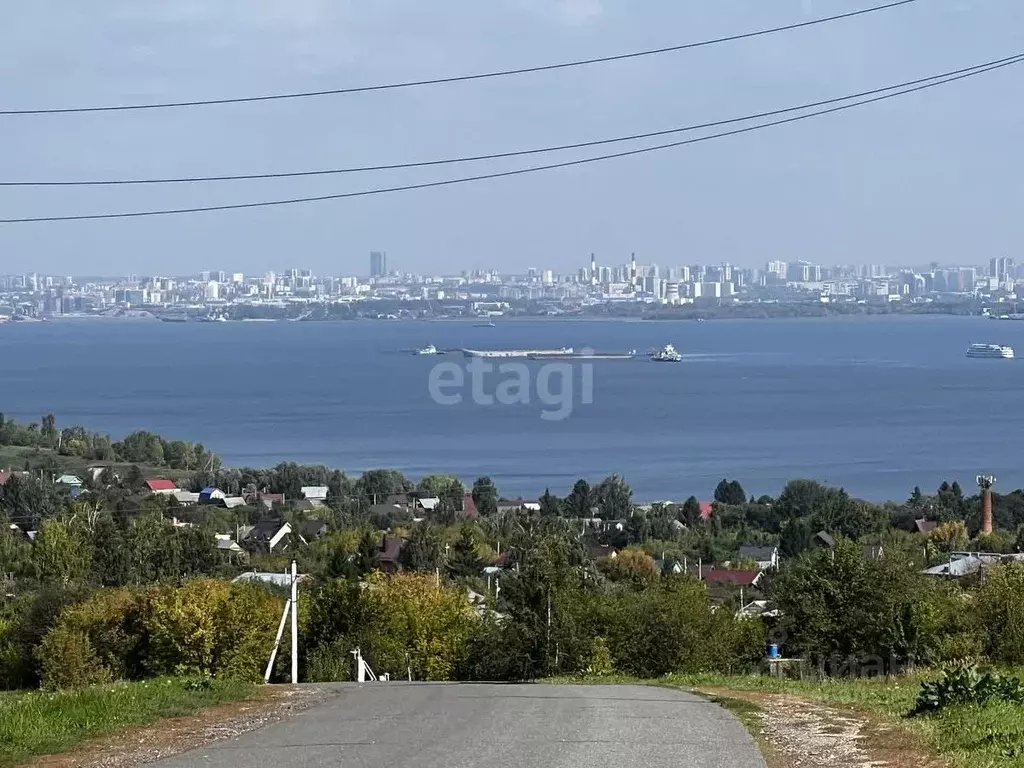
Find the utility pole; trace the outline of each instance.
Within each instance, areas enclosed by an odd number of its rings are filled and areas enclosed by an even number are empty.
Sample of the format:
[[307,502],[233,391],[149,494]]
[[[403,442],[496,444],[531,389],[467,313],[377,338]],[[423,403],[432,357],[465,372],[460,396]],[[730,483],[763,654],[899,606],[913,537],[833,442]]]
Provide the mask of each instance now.
[[298,610],[297,571],[297,562],[293,558],[291,566],[291,683],[296,684],[299,682],[298,677],[298,629],[297,614]]

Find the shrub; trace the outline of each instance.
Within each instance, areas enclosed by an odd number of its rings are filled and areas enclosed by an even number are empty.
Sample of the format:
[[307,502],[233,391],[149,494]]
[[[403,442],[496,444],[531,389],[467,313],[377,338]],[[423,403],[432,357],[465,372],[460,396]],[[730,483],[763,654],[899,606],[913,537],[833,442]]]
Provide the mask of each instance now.
[[137,678],[142,672],[141,665],[142,641],[140,622],[140,611],[141,601],[139,593],[128,589],[97,590],[88,600],[64,610],[56,627],[83,633],[94,650],[99,664],[103,666],[110,678],[116,680]]
[[216,618],[220,608],[227,599],[230,588],[226,582],[205,579],[190,582],[180,587],[159,589],[152,593],[145,611],[144,624],[148,637],[147,669],[153,675],[212,675],[217,641],[217,629]]
[[993,671],[982,673],[974,666],[957,666],[945,670],[937,680],[923,682],[918,696],[913,714],[925,714],[938,712],[949,706],[964,705],[977,705],[982,706],[995,702],[1005,702],[1015,704],[1024,704],[1024,686],[1018,678],[997,673]]
[[352,662],[351,649],[348,642],[343,638],[339,638],[325,645],[317,648],[310,652],[307,658],[305,681],[311,683],[334,682],[343,682],[352,680]]
[[1024,590],[1024,563],[1011,563],[991,569],[977,596],[978,617],[984,629],[986,650],[992,660],[1010,664],[1024,664],[1024,604],[1020,597]]
[[216,614],[212,671],[217,676],[252,681],[260,681],[271,650],[283,607],[283,601],[271,594],[259,584],[231,585],[226,601],[221,602]]
[[60,626],[49,632],[37,652],[41,665],[43,687],[48,690],[57,690],[83,687],[108,682],[111,674],[101,663],[85,632],[81,630]]

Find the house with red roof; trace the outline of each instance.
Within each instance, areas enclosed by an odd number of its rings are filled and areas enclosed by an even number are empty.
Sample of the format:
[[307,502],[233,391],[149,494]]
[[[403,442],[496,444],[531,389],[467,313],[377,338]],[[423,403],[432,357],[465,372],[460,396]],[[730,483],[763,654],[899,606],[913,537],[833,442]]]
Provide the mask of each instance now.
[[0,486],[5,485],[11,476],[27,477],[29,472],[7,469],[9,470],[0,470]]
[[146,480],[146,485],[151,493],[165,495],[173,494],[175,491],[179,490],[173,481],[165,479]]

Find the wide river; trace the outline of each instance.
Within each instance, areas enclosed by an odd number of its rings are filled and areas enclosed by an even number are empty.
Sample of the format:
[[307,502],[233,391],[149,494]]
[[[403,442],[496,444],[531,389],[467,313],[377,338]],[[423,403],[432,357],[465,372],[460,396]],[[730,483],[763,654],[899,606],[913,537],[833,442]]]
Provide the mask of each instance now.
[[[547,487],[562,496],[579,476],[595,480],[611,473],[622,473],[641,500],[708,498],[720,477],[738,478],[749,493],[777,493],[788,478],[813,477],[870,500],[904,499],[915,485],[932,490],[944,479],[956,479],[969,490],[977,473],[995,474],[1002,490],[1024,486],[1019,444],[1024,430],[1024,360],[977,360],[964,357],[970,342],[1011,343],[1024,355],[1024,322],[938,316],[689,322],[500,320],[490,329],[469,322],[201,323],[177,324],[138,320],[69,320],[0,326],[0,411],[17,418],[38,420],[46,412],[55,412],[59,425],[80,424],[119,437],[137,428],[204,443],[232,466],[267,466],[282,461],[323,463],[354,473],[387,466],[414,476],[434,472],[493,477],[504,495],[536,497]],[[462,355],[414,356],[408,350],[430,343],[440,348],[590,348],[603,351],[637,349],[634,361],[593,361],[590,373],[577,363],[570,372],[530,362],[528,389],[513,397],[516,372],[471,374]],[[677,365],[650,362],[644,353],[670,342],[685,356]],[[431,387],[431,370],[441,363],[441,387]]]

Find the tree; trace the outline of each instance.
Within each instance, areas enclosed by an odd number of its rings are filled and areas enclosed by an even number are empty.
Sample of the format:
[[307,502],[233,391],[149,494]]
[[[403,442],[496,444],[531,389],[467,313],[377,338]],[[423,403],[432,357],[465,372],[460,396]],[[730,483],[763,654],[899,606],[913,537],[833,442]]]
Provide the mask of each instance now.
[[691,495],[685,501],[680,509],[677,519],[688,527],[693,528],[701,522],[700,512],[701,514],[700,504],[696,497]]
[[569,495],[565,500],[566,516],[573,517],[579,519],[588,518],[592,517],[592,508],[594,505],[593,495],[589,484],[584,478],[576,481]]
[[91,544],[83,526],[77,523],[65,523],[55,520],[47,520],[42,523],[34,546],[33,560],[40,582],[66,587],[74,583],[85,583],[90,576],[92,552]]
[[56,447],[57,441],[57,432],[55,422],[55,417],[51,412],[42,418],[40,432],[47,445],[52,447]]
[[97,521],[92,533],[92,583],[106,587],[120,587],[131,583],[132,574],[131,561],[126,532],[109,514],[104,514]]
[[497,510],[498,491],[490,477],[485,476],[475,479],[472,490],[472,498],[477,509],[482,516],[486,517],[494,514]]
[[540,512],[541,517],[551,518],[560,516],[562,509],[561,503],[557,497],[550,493],[550,489],[545,488],[545,493],[539,498]]
[[38,530],[42,519],[54,516],[57,510],[57,502],[52,488],[35,478],[12,475],[0,489],[0,515],[16,523],[25,531]]
[[478,553],[474,527],[469,524],[465,524],[461,527],[459,537],[454,546],[448,559],[447,568],[449,574],[454,578],[475,578],[481,575],[483,567],[483,562]]
[[722,504],[731,505],[741,505],[747,503],[746,495],[744,490],[738,481],[730,481],[723,478],[718,484],[714,493],[714,500]]
[[380,540],[375,532],[371,530],[366,530],[360,539],[355,559],[357,570],[360,576],[373,572],[379,568],[380,548]]
[[788,635],[788,652],[803,654],[818,661],[820,667],[843,665],[855,658],[862,664],[868,664],[880,674],[905,661],[920,647],[912,641],[915,628],[912,611],[908,611],[920,590],[923,578],[911,564],[894,555],[880,561],[865,557],[858,544],[842,538],[835,548],[806,554],[780,572],[772,583],[772,592],[783,617],[783,626]]
[[610,579],[617,581],[629,581],[640,588],[656,580],[660,574],[653,558],[640,548],[630,547],[618,552],[615,558],[608,558],[603,561],[603,569]]
[[124,439],[114,445],[115,452],[125,461],[135,464],[142,464],[152,466],[162,466],[164,462],[164,451],[162,441],[158,435],[144,431],[137,431],[127,435]]
[[411,490],[411,484],[401,473],[394,470],[382,469],[374,469],[364,473],[355,483],[355,493],[371,504],[382,503],[386,497],[390,495],[406,493]]
[[938,525],[928,535],[928,541],[940,552],[951,552],[965,549],[968,545],[970,538],[965,523],[958,521],[950,521]]
[[433,572],[443,565],[444,553],[444,547],[436,527],[423,521],[414,527],[402,551],[401,558],[403,567],[408,570],[424,572]]
[[594,496],[602,519],[623,519],[629,517],[632,511],[632,490],[621,476],[613,474],[600,482],[594,489]]

